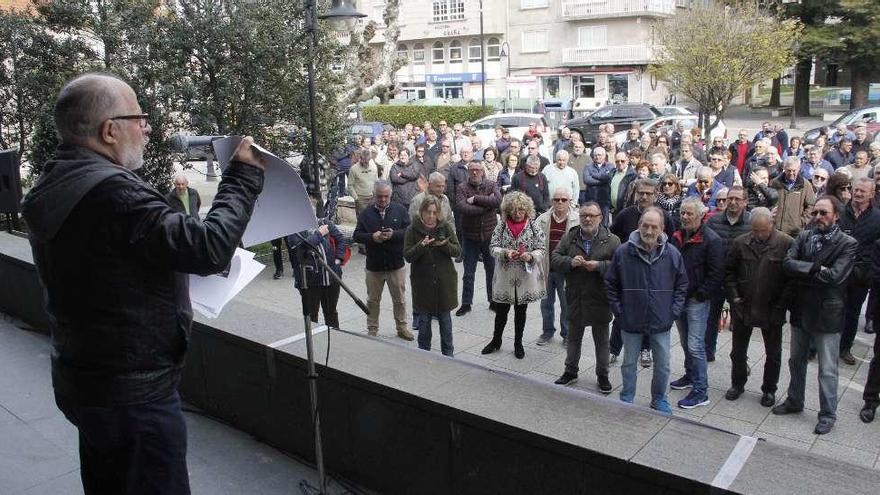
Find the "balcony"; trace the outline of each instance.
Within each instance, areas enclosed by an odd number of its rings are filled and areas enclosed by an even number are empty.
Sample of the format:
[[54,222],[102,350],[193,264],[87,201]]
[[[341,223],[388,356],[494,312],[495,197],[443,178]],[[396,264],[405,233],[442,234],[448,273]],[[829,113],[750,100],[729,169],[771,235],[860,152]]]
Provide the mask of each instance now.
[[646,65],[652,61],[655,48],[645,45],[625,45],[623,46],[585,47],[564,48],[563,53],[563,64],[575,66],[608,65]]
[[574,20],[638,16],[642,17],[649,16],[654,17],[671,16],[675,14],[676,6],[676,0],[562,0],[562,17],[567,20]]

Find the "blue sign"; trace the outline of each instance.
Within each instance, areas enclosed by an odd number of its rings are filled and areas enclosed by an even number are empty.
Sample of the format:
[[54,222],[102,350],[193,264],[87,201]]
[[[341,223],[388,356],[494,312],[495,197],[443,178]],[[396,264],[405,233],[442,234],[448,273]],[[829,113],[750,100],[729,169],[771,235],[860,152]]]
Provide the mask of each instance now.
[[460,73],[442,74],[426,75],[426,82],[434,84],[451,83],[476,82],[481,82],[483,79],[483,74],[479,72],[472,73]]

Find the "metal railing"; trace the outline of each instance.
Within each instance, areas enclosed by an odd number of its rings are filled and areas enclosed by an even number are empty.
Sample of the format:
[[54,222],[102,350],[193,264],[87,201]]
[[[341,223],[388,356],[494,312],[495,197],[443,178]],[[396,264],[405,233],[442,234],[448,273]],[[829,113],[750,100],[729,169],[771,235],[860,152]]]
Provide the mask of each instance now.
[[636,16],[669,16],[674,15],[676,7],[676,0],[562,0],[562,17],[568,19],[579,19]]
[[589,47],[576,47],[563,49],[563,64],[590,65],[646,64],[651,62],[656,48],[646,45],[625,45],[623,46]]

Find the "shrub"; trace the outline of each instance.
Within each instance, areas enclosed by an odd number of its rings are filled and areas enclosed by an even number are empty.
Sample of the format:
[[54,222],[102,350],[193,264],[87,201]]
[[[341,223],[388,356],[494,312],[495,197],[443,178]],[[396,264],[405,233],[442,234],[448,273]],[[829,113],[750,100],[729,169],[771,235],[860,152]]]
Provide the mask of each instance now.
[[494,112],[493,108],[476,106],[430,106],[408,105],[375,105],[362,108],[362,114],[364,121],[375,121],[393,125],[397,128],[402,128],[407,123],[420,125],[427,120],[436,126],[438,121],[445,120],[450,124],[476,120]]

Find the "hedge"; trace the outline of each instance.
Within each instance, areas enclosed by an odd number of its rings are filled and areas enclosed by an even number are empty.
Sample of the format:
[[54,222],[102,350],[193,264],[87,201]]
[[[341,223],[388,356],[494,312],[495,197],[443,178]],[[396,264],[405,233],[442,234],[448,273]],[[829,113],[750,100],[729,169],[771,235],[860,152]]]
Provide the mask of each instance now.
[[369,122],[380,122],[392,125],[397,128],[402,128],[407,123],[420,125],[427,120],[432,122],[436,128],[438,121],[445,120],[450,124],[476,120],[480,118],[494,113],[494,109],[490,107],[470,106],[431,106],[409,105],[374,105],[362,108],[363,120]]

